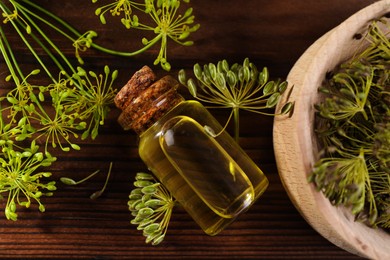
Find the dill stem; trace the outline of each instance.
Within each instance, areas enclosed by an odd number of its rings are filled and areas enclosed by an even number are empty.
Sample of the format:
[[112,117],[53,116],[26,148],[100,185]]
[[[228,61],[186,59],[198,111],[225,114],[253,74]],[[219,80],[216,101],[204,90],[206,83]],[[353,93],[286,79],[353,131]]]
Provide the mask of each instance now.
[[239,143],[239,129],[240,131],[239,126],[239,107],[235,106],[234,108],[233,106],[233,114],[234,130],[234,138],[237,143]]
[[[66,64],[72,72],[72,73],[76,73],[74,68],[66,57],[63,53],[40,28],[33,20],[30,16],[32,14],[35,16],[31,11],[19,4],[14,3],[16,4],[14,5],[19,8],[18,9],[25,17],[35,29],[43,38],[57,53]],[[55,62],[59,69],[64,70],[58,61],[46,46],[32,33],[30,34],[34,39],[46,52],[52,59]],[[45,66],[39,57],[37,57],[37,59],[42,65],[45,69],[46,70]],[[53,78],[53,81],[56,82],[49,72],[48,72],[50,77]]]
[[[43,62],[35,51],[18,26],[12,19],[8,21],[10,22],[17,33],[31,53],[42,67],[50,78],[55,82],[55,80]],[[35,35],[31,33],[30,36],[34,38],[37,42],[57,64],[59,64],[58,62],[50,52]],[[0,7],[4,13],[9,13],[9,9],[5,6],[1,4],[0,3]],[[23,28],[24,26],[21,21],[18,18],[17,21],[22,27]],[[36,27],[35,23],[33,25]],[[15,8],[17,7],[14,4]]]
[[146,45],[142,48],[136,51],[132,52],[126,52],[118,51],[106,48],[102,46],[95,43],[92,43],[91,46],[97,50],[101,51],[107,54],[117,55],[119,56],[128,57],[135,56],[141,53],[142,53],[150,48],[157,42],[161,39],[163,35],[162,34],[158,34],[153,40],[149,41],[147,45]]
[[[94,49],[101,51],[108,54],[121,56],[128,57],[135,56],[145,51],[151,47],[162,38],[162,34],[159,34],[145,46],[137,51],[131,52],[127,52],[119,51],[107,48],[100,45],[92,42],[91,45]],[[82,34],[69,24],[60,18],[56,15],[42,7],[28,0],[23,0],[21,1],[33,7],[43,13],[57,22],[73,33],[76,37],[81,38]],[[71,39],[71,37],[63,31],[57,27],[49,23],[45,20],[42,21],[49,25],[58,32],[62,34],[66,37]]]
[[15,58],[3,30],[1,26],[0,27],[0,51],[8,68],[9,68],[10,73],[16,84],[20,84],[19,79],[16,74],[16,70],[18,72],[22,79],[23,78],[24,78],[23,74],[20,69],[20,68],[15,61]]

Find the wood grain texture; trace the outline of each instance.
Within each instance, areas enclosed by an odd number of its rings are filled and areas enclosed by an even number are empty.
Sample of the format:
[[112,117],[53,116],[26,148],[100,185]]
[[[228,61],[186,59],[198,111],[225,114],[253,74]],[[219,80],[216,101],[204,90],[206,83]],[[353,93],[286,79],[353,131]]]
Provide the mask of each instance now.
[[[80,152],[56,153],[59,161],[51,167],[57,181],[62,175],[79,179],[98,169],[103,172],[90,182],[76,187],[69,187],[59,184],[58,190],[53,197],[45,198],[46,212],[42,214],[35,208],[19,210],[19,220],[15,222],[5,221],[4,213],[0,212],[0,258],[93,259],[167,259],[190,258],[214,259],[218,258],[297,259],[353,259],[357,257],[333,245],[309,226],[290,201],[282,185],[277,172],[272,143],[272,118],[242,113],[242,146],[267,175],[270,181],[269,189],[252,208],[218,236],[210,237],[203,233],[184,211],[176,209],[165,242],[157,247],[146,245],[142,236],[130,222],[130,215],[127,208],[127,200],[136,171],[147,170],[137,154],[137,138],[134,134],[122,131],[116,121],[119,111],[113,108],[99,136],[94,142],[82,141]],[[200,30],[193,35],[194,46],[186,48],[170,44],[168,54],[173,68],[171,72],[174,76],[179,68],[191,68],[196,63],[216,62],[221,59],[240,62],[247,56],[259,67],[268,66],[272,77],[286,78],[290,69],[303,52],[319,37],[358,10],[370,4],[374,0],[293,0],[269,1],[265,0],[241,1],[230,0],[198,1],[192,0],[196,21],[201,24]],[[137,45],[131,35],[114,21],[109,21],[107,26],[101,26],[93,13],[96,6],[89,1],[71,0],[64,1],[36,0],[36,3],[43,5],[83,31],[93,27],[99,34],[98,42],[103,45],[127,50]],[[155,48],[140,56],[134,58],[112,57],[93,50],[84,54],[86,65],[95,70],[106,64],[121,71],[116,82],[118,88],[122,87],[133,73],[145,64],[151,66],[158,50]],[[101,188],[110,161],[114,162],[112,178],[104,195],[97,200],[90,200],[88,195]],[[17,37],[10,33],[10,41],[23,59],[24,66],[34,68],[33,59],[26,56],[26,48],[17,43]],[[212,110],[216,117],[222,121],[229,115],[226,111]],[[72,46],[63,45],[67,54],[73,54]],[[166,74],[160,68],[154,67],[158,75]],[[5,75],[5,69],[2,65],[0,75]],[[54,39],[59,39],[57,35],[53,34]],[[101,0],[101,4],[110,2]]]

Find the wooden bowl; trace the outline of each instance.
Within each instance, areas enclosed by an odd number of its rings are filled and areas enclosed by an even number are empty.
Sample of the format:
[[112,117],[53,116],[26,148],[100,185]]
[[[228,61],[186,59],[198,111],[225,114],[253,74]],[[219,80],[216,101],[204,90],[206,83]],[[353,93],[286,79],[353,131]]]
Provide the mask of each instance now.
[[351,213],[346,208],[333,206],[323,194],[317,191],[313,184],[308,183],[307,178],[312,170],[312,166],[318,158],[318,148],[315,134],[313,130],[314,126],[314,110],[313,105],[317,100],[317,89],[325,78],[325,74],[350,57],[360,48],[364,48],[362,41],[357,39],[356,35],[364,33],[371,19],[381,17],[390,12],[390,0],[383,0],[375,3],[363,9],[323,36],[308,49],[295,64],[288,76],[289,87],[295,86],[289,99],[296,101],[294,112],[291,118],[283,116],[275,117],[274,126],[274,149],[279,173],[283,184],[291,200],[308,223],[324,237],[336,245],[354,254],[372,259],[390,259],[390,234],[380,229],[374,229],[355,221]]

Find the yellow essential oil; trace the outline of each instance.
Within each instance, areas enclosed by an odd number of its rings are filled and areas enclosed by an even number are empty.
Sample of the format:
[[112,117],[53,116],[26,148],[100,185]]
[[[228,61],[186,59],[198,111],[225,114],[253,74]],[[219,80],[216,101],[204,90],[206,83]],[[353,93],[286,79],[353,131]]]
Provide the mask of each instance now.
[[[160,181],[204,231],[210,235],[215,235],[221,231],[241,213],[247,210],[260,195],[264,192],[268,185],[268,180],[258,167],[238,145],[229,134],[224,131],[216,119],[198,101],[186,101],[175,91],[179,83],[169,76],[156,81],[154,75],[148,67],[144,67],[132,77],[128,83],[118,94],[115,104],[124,111],[118,120],[125,129],[134,129],[139,135],[139,153],[141,158]],[[214,137],[210,132],[221,133]],[[148,76],[151,80],[147,81]]]

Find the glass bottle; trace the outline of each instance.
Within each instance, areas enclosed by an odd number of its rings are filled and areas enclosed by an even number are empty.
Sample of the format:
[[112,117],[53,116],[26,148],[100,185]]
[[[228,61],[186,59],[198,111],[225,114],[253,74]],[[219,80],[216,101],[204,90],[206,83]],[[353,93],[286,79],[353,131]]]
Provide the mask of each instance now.
[[122,127],[126,130],[133,129],[139,136],[139,155],[149,169],[205,232],[210,235],[215,235],[221,231],[241,213],[247,210],[260,195],[264,192],[268,185],[268,180],[263,173],[227,132],[222,131],[222,127],[201,103],[192,100],[186,101],[177,91],[179,83],[169,75],[157,80],[152,70],[145,65],[141,70],[137,71],[128,82],[118,93],[115,99],[116,106],[123,110],[118,120]]

